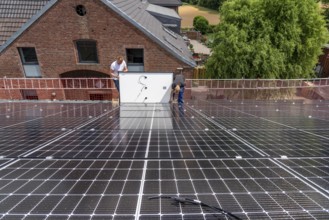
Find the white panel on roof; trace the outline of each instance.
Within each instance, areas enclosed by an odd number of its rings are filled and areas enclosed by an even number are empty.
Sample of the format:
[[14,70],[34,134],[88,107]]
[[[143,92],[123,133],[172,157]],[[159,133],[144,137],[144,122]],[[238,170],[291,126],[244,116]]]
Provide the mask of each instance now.
[[173,73],[136,73],[129,72],[125,73],[120,73],[120,102],[123,103],[167,103],[170,101],[171,87],[173,80]]

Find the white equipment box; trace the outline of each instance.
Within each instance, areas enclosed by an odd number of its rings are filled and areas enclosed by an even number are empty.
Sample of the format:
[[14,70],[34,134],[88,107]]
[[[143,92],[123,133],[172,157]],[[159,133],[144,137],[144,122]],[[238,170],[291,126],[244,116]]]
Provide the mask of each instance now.
[[120,73],[119,84],[120,82],[120,103],[169,103],[170,99],[171,90],[171,86],[173,82],[173,73],[155,73],[129,72],[124,73]]

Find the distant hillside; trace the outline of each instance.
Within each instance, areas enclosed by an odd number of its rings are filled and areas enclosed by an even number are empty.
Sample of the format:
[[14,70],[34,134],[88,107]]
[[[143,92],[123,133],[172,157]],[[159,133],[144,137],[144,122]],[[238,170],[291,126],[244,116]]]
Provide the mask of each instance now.
[[203,16],[208,19],[209,23],[214,25],[219,23],[219,12],[214,10],[212,10],[205,8],[197,6],[191,5],[184,5],[179,7],[179,14],[182,18],[182,28],[194,27],[193,26],[193,20],[195,16],[199,15]]

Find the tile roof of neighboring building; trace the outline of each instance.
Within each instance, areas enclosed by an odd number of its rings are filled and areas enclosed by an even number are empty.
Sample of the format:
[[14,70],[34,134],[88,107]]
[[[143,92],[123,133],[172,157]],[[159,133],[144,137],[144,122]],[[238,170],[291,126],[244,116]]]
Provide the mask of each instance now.
[[146,10],[150,12],[151,13],[159,14],[160,15],[167,17],[173,18],[181,20],[181,18],[177,13],[175,10],[152,4],[149,4],[149,5]]
[[18,29],[30,19],[47,4],[51,0],[1,0],[0,3],[0,46],[4,44]]
[[[155,18],[146,10],[149,4],[146,0],[99,0],[102,2],[114,11],[116,12],[149,37],[178,59],[191,66],[196,66],[191,54],[181,36],[163,27],[160,21]],[[0,41],[0,53],[3,51],[21,35],[26,30],[49,9],[59,0],[1,0],[0,5],[1,14],[0,19],[0,34],[2,41]]]
[[181,6],[182,4],[181,0],[148,0],[149,3],[158,5],[163,6]]

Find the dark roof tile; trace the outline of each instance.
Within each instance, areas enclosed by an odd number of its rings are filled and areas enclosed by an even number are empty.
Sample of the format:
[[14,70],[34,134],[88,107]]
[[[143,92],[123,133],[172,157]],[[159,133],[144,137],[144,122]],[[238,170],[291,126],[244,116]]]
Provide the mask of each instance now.
[[47,4],[51,0],[1,0],[0,3],[0,46],[4,44],[8,39],[10,37],[21,27],[34,15]]

